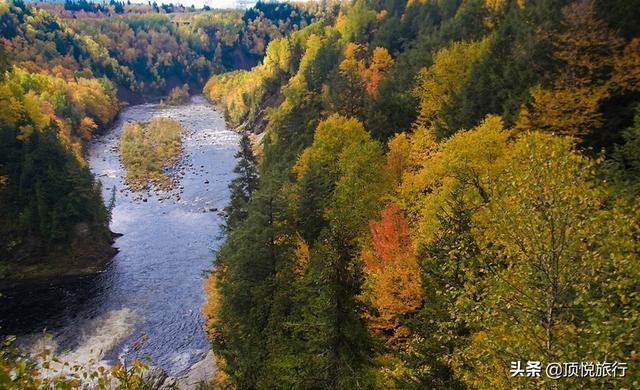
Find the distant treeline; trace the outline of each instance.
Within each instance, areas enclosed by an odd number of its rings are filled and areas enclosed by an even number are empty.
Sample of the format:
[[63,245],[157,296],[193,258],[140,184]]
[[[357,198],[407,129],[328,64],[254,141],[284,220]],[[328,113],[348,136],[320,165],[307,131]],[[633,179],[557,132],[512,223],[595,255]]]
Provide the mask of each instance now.
[[[122,1],[109,0],[108,7],[105,2],[96,2],[84,0],[65,0],[64,5],[64,9],[70,11],[82,11],[92,13],[103,13],[107,14],[112,11],[116,14],[121,14],[125,13],[125,8],[133,6],[130,0],[126,2]],[[172,13],[178,11],[184,12],[189,11],[195,12],[196,10],[194,5],[187,7],[181,4],[175,5],[171,3],[166,4],[162,2],[159,6],[157,2],[148,1],[149,10],[160,14],[161,10],[165,13]],[[212,9],[206,5],[201,10],[209,11]],[[137,3],[134,7],[138,8],[140,7]]]

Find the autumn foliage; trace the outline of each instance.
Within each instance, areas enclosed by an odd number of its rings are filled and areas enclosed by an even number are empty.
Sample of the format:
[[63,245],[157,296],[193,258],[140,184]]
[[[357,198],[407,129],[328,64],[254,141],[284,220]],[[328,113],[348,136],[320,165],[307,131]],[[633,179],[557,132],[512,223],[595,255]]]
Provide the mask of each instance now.
[[634,230],[637,234],[638,152],[639,35],[637,7],[626,1],[413,1],[357,0],[335,8],[332,15],[268,46],[264,63],[250,71],[211,78],[206,92],[224,107],[230,121],[264,133],[260,188],[251,199],[246,219],[228,237],[217,258],[221,279],[215,295],[224,309],[214,324],[221,337],[212,348],[225,357],[224,370],[239,388],[364,388],[409,389],[637,387],[638,375],[629,372],[626,378],[563,378],[563,382],[539,378],[513,378],[509,372],[509,360],[570,361],[609,358],[637,360],[638,329],[637,254],[632,248]]
[[371,241],[374,251],[374,256],[365,256],[365,263],[369,271],[379,271],[394,262],[403,261],[412,256],[412,242],[409,233],[409,227],[407,222],[398,206],[394,203],[390,203],[381,213],[381,221],[369,221],[369,225],[372,237]]
[[377,221],[371,220],[369,224],[371,235],[372,252],[362,251],[370,286],[370,298],[378,313],[369,317],[372,330],[386,334],[392,342],[399,338],[408,336],[410,330],[400,324],[403,316],[416,312],[423,303],[423,298],[419,267],[413,253],[414,249],[409,230],[408,224],[402,212],[395,203],[390,203],[381,213],[381,219]]

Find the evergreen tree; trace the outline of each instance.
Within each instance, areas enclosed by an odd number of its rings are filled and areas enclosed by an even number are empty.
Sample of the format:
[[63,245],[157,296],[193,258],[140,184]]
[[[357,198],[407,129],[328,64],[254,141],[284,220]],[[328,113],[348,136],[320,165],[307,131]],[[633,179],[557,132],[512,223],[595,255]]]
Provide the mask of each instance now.
[[225,225],[228,230],[231,230],[241,222],[245,220],[247,216],[247,208],[253,194],[257,189],[259,185],[259,179],[256,164],[256,159],[253,152],[251,140],[248,135],[244,134],[239,143],[239,149],[234,157],[239,160],[233,172],[238,175],[231,183],[229,187],[231,192],[229,205],[224,208],[226,214]]
[[469,303],[474,297],[480,274],[478,265],[479,251],[471,230],[472,226],[472,212],[464,202],[462,188],[455,188],[444,206],[437,215],[439,229],[431,243],[419,251],[424,292],[426,305],[413,317],[406,320],[416,338],[412,343],[412,352],[401,354],[412,374],[400,378],[399,382],[405,388],[443,388],[452,389],[465,388],[460,379],[456,377],[451,363],[454,352],[466,343],[470,330],[463,313]]
[[113,3],[114,7],[114,11],[116,14],[120,14],[124,13],[124,2],[114,1]]
[[224,359],[226,372],[240,389],[254,389],[260,379],[271,374],[265,371],[269,351],[267,340],[271,339],[283,324],[270,322],[273,314],[274,295],[278,288],[276,277],[276,272],[287,257],[289,250],[285,238],[287,225],[283,220],[284,200],[278,193],[273,178],[267,178],[261,189],[256,191],[248,207],[248,217],[229,231],[225,244],[220,248],[215,261],[215,271],[217,283],[221,296],[217,318],[213,322],[214,333],[218,335],[213,341],[214,352]]
[[610,160],[605,164],[603,174],[612,180],[615,191],[627,195],[631,200],[640,194],[640,105],[635,110],[636,113],[633,125],[622,132],[623,143],[615,146]]

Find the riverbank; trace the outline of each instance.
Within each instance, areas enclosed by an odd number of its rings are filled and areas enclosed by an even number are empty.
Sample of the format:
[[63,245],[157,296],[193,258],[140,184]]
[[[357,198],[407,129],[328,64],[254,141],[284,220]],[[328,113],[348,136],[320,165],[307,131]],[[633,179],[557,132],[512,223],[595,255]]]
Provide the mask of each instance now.
[[169,376],[162,368],[156,367],[151,367],[143,373],[143,378],[146,384],[153,390],[169,390],[177,388],[181,390],[194,390],[210,383],[216,372],[216,366],[213,352],[209,351],[203,359],[194,364],[187,370],[175,376]]
[[87,230],[84,224],[78,224],[73,241],[67,246],[61,246],[55,247],[47,253],[39,256],[32,256],[21,261],[8,261],[0,262],[0,294],[8,289],[23,288],[32,285],[55,284],[64,279],[94,275],[105,270],[112,258],[119,252],[113,247],[114,239],[122,235],[116,233],[108,232],[106,237],[89,236],[82,233]]

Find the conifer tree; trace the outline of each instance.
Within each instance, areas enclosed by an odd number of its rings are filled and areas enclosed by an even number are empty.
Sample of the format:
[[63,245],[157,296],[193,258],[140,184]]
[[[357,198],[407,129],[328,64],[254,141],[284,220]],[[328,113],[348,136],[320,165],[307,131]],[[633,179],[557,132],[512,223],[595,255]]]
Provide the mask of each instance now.
[[234,158],[239,159],[234,171],[238,176],[232,181],[229,187],[231,192],[229,205],[225,207],[226,217],[225,225],[227,229],[231,230],[247,217],[247,207],[251,199],[252,195],[259,185],[258,171],[256,165],[256,159],[253,152],[251,141],[246,134],[242,136],[239,145],[240,147]]

